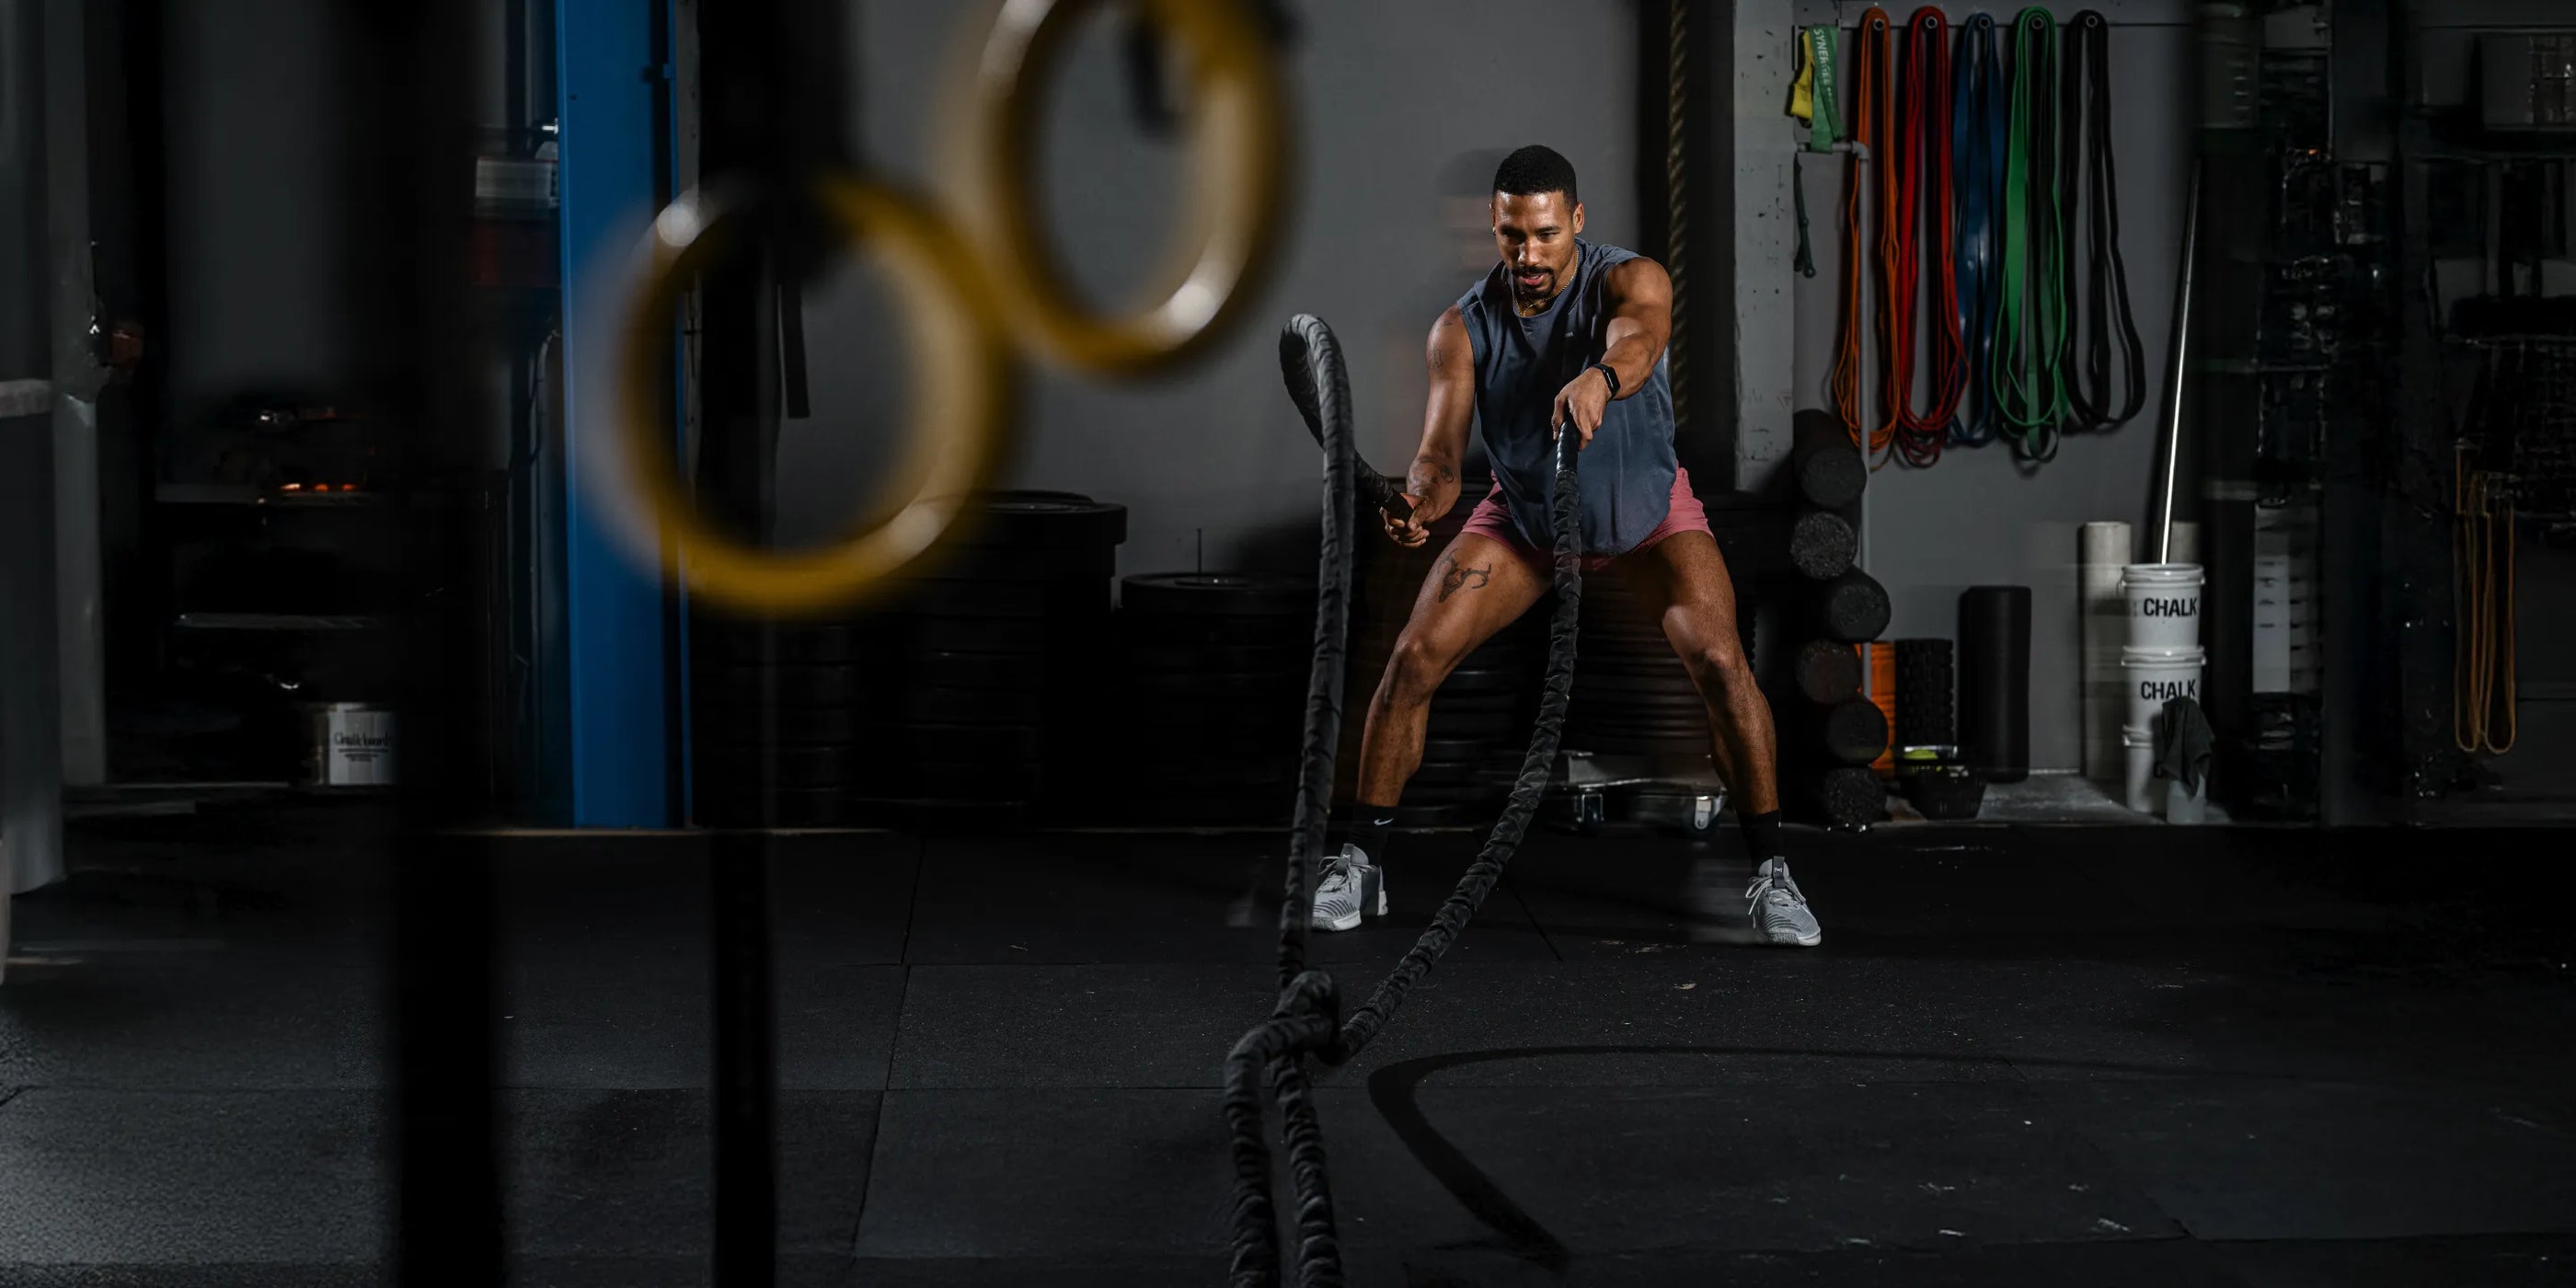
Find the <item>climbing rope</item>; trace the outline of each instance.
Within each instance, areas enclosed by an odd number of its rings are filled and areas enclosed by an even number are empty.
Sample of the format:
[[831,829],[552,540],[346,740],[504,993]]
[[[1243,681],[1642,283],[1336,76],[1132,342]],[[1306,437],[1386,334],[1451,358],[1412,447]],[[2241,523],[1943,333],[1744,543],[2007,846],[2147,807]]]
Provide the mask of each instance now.
[[[2143,408],[2147,392],[2143,347],[2134,317],[2120,235],[2109,60],[2109,25],[2101,13],[2089,10],[2078,14],[2064,34],[2063,100],[2059,125],[2064,142],[2060,176],[2060,216],[2071,219],[2082,204],[2087,216],[2068,237],[2068,260],[2075,258],[2082,237],[2091,305],[2069,323],[2083,332],[2083,365],[2069,375],[2066,390],[2074,427],[2089,431],[2113,430],[2135,418]],[[2126,398],[2115,407],[2112,401],[2114,343],[2120,358],[2118,383]]]
[[1318,612],[1296,803],[1297,826],[1289,848],[1278,955],[1280,994],[1270,1018],[1243,1037],[1225,1060],[1223,1101],[1235,1171],[1230,1280],[1234,1288],[1276,1288],[1283,1269],[1260,1106],[1263,1076],[1277,1092],[1297,1203],[1297,1281],[1301,1288],[1336,1288],[1344,1282],[1321,1131],[1303,1064],[1309,1054],[1339,1066],[1362,1051],[1474,916],[1521,842],[1551,777],[1570,695],[1581,593],[1576,434],[1557,440],[1552,505],[1556,601],[1545,682],[1537,722],[1507,806],[1484,847],[1430,925],[1364,1005],[1343,1021],[1332,977],[1304,963],[1313,873],[1322,849],[1340,726],[1344,645],[1348,620],[1355,491],[1382,505],[1401,493],[1401,485],[1358,462],[1353,446],[1348,382],[1336,340],[1321,319],[1298,314],[1281,336],[1281,361],[1289,392],[1325,453],[1325,535],[1319,570]]
[[[1893,122],[1900,132],[1892,165],[1894,202],[1882,215],[1890,272],[1889,305],[1897,359],[1889,364],[1888,402],[1896,417],[1892,437],[1898,456],[1916,468],[1936,464],[1960,404],[1966,377],[1964,335],[1959,320],[1951,143],[1950,50],[1948,23],[1939,8],[1923,6],[1908,21],[1905,60],[1894,97]],[[1932,275],[1933,298],[1922,316],[1932,331],[1927,367],[1931,407],[1920,414],[1914,408],[1917,293],[1926,270]]]
[[2053,460],[2068,411],[2062,364],[2067,339],[2063,217],[2054,172],[2058,159],[2054,145],[2053,90],[2057,75],[2056,22],[2047,9],[2032,6],[2016,17],[2004,186],[2002,283],[1990,380],[2002,431],[2014,438],[2017,454],[2033,464]]
[[2475,448],[2463,443],[2455,451],[2454,509],[2456,528],[2454,555],[2457,641],[2455,645],[2454,744],[2465,753],[2499,755],[2510,752],[2518,738],[2517,701],[2514,505],[2510,479],[2470,466]]
[[1958,323],[1963,332],[1965,364],[1970,374],[1953,430],[1954,441],[1973,447],[1995,440],[1997,429],[1990,373],[1994,359],[2001,251],[1997,221],[2003,202],[2004,159],[2007,146],[2007,93],[1995,24],[1989,15],[1977,12],[1963,25],[1954,62],[1954,94],[1951,114],[1953,193],[1956,215],[1955,275]]
[[[1865,413],[1862,374],[1865,363],[1865,327],[1867,270],[1864,252],[1864,167],[1874,164],[1881,166],[1881,187],[1885,188],[1887,166],[1880,150],[1890,131],[1884,126],[1886,89],[1890,65],[1891,24],[1885,10],[1873,7],[1863,15],[1854,71],[1856,103],[1851,132],[1854,153],[1846,190],[1846,249],[1842,333],[1831,385],[1837,414],[1853,442],[1873,457],[1883,457],[1893,443],[1894,416],[1864,435]],[[1880,326],[1883,346],[1889,322],[1883,314]],[[1899,360],[1892,350],[1887,354],[1891,364]],[[1887,200],[1882,191],[1882,215]]]
[[1687,134],[1686,130],[1689,77],[1687,3],[1670,4],[1668,33],[1666,182],[1667,228],[1664,265],[1669,280],[1671,305],[1666,351],[1676,359],[1667,364],[1667,380],[1674,424],[1689,424],[1692,390],[1687,299],[1689,222]]

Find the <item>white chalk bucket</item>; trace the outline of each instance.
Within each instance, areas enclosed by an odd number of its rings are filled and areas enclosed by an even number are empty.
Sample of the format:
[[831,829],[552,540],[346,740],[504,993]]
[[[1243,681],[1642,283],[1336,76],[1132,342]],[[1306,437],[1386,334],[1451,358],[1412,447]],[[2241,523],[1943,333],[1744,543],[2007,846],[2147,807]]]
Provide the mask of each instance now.
[[2170,650],[2132,647],[2123,649],[2121,662],[2127,703],[2124,731],[2153,730],[2166,702],[2179,698],[2200,699],[2205,652],[2197,648]]
[[2081,651],[2080,709],[2083,740],[2082,769],[2087,778],[2107,785],[2117,780],[2123,769],[2120,726],[2124,705],[2120,651],[2127,643],[2129,610],[2122,582],[2122,570],[2134,560],[2130,524],[2106,521],[2082,524],[2079,541],[2079,616]]
[[2197,564],[2131,564],[2122,570],[2122,587],[2128,603],[2128,648],[2174,650],[2198,648],[2203,569]]
[[2162,785],[2165,790],[2165,818],[2170,824],[2190,826],[2206,824],[2207,819],[2206,804],[2207,783],[2205,779],[2197,790],[2188,790],[2180,781],[2166,780]]
[[2154,737],[2151,730],[2131,728],[2122,730],[2125,760],[2125,789],[2124,802],[2127,808],[2137,813],[2152,813],[2159,798],[2153,773],[2156,756]]

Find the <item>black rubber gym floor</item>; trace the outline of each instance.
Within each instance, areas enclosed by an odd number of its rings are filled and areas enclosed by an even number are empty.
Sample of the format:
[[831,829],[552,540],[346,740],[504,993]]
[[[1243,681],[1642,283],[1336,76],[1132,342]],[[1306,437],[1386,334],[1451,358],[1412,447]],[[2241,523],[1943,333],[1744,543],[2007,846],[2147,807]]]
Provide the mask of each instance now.
[[[2566,835],[1984,828],[1793,835],[1795,869],[1825,924],[1826,945],[1805,953],[1744,946],[1737,848],[1537,834],[1478,923],[1356,1066],[1322,1072],[1320,1099],[1353,1282],[1374,1285],[2511,1285],[2576,1283],[2576,953],[2559,884]],[[1229,1175],[1216,1091],[1223,1052],[1268,1009],[1279,840],[1265,835],[831,836],[778,841],[782,1283],[801,1285],[1221,1284]],[[19,902],[17,954],[0,996],[0,1285],[305,1286],[381,1282],[386,1011],[367,858],[329,814],[132,822],[79,834],[74,880]],[[704,1283],[707,1238],[703,837],[593,837],[504,841],[509,1231],[521,1285]],[[1477,838],[1409,836],[1394,855],[1395,925],[1316,942],[1347,992],[1374,982],[1446,892]]]

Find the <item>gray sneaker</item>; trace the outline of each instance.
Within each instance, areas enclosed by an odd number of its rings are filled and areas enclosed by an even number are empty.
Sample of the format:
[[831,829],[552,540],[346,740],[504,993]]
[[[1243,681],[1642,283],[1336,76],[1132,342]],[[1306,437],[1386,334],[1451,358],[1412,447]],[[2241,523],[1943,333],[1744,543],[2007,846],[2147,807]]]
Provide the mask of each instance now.
[[1804,895],[1795,884],[1784,859],[1774,858],[1760,864],[1754,880],[1746,892],[1751,920],[1764,940],[1772,945],[1808,947],[1821,943],[1821,931]]
[[1363,850],[1347,843],[1338,855],[1330,859],[1314,894],[1309,923],[1313,930],[1344,931],[1358,928],[1364,915],[1384,917],[1389,909],[1381,868],[1371,863]]

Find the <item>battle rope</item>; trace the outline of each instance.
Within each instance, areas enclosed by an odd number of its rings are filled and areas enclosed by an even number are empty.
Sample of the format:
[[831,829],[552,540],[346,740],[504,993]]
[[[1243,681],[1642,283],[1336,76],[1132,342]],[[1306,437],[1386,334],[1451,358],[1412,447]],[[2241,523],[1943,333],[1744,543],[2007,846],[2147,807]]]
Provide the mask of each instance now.
[[[2060,125],[2065,141],[2060,179],[2062,216],[2071,220],[2081,201],[2089,204],[2088,217],[2068,233],[2070,261],[2076,253],[2076,238],[2086,236],[2091,307],[2069,323],[2084,332],[2084,361],[2079,371],[2070,373],[2066,389],[2075,427],[2090,431],[2113,430],[2138,416],[2147,397],[2143,348],[2134,318],[2120,236],[2109,61],[2109,25],[2101,13],[2089,10],[2078,14],[2064,35],[2063,100]],[[2115,334],[2121,357],[2119,382],[2126,399],[2114,409],[2112,395]]]
[[2067,409],[2062,363],[2067,337],[2063,225],[2053,172],[2057,161],[2052,115],[2057,60],[2055,19],[2045,8],[2031,7],[2016,18],[2003,215],[2004,264],[1991,377],[1995,406],[2020,455],[2034,464],[2053,460]]
[[1343,651],[1348,616],[1355,485],[1367,500],[1400,493],[1400,485],[1358,462],[1353,446],[1348,382],[1335,338],[1321,319],[1298,314],[1281,337],[1282,368],[1289,391],[1326,455],[1326,530],[1319,568],[1318,614],[1296,802],[1298,824],[1289,849],[1278,958],[1281,992],[1271,1017],[1236,1044],[1225,1063],[1224,1105],[1236,1174],[1232,1222],[1230,1282],[1237,1288],[1276,1288],[1282,1270],[1260,1101],[1265,1072],[1276,1089],[1297,1199],[1297,1275],[1300,1288],[1338,1288],[1344,1281],[1320,1127],[1302,1062],[1309,1053],[1337,1066],[1359,1053],[1467,925],[1521,843],[1551,776],[1570,695],[1581,593],[1576,434],[1561,435],[1556,445],[1552,513],[1556,601],[1543,697],[1529,746],[1506,808],[1484,847],[1430,925],[1361,1009],[1342,1022],[1331,976],[1304,964],[1313,868],[1323,844],[1340,723]]
[[[1843,328],[1831,385],[1837,414],[1854,444],[1874,457],[1883,456],[1891,446],[1894,418],[1863,436],[1865,413],[1862,374],[1865,363],[1866,264],[1864,254],[1863,190],[1869,186],[1863,169],[1870,164],[1887,165],[1880,149],[1889,135],[1882,125],[1886,87],[1890,63],[1890,22],[1884,10],[1874,7],[1864,13],[1854,74],[1856,102],[1851,131],[1853,154],[1846,192],[1846,241]],[[1881,317],[1882,336],[1889,323]]]
[[[1905,57],[1893,115],[1903,136],[1896,143],[1897,204],[1885,214],[1888,226],[1899,230],[1892,259],[1895,287],[1890,296],[1902,360],[1891,364],[1889,398],[1896,415],[1894,441],[1898,455],[1913,467],[1936,464],[1958,410],[1967,377],[1963,330],[1959,322],[1951,145],[1950,49],[1948,24],[1940,9],[1926,5],[1909,18]],[[1918,414],[1914,409],[1916,293],[1928,265],[1934,293],[1924,317],[1932,332],[1928,366],[1930,409]]]
[[2004,159],[2007,147],[2007,95],[1995,24],[1989,15],[1977,12],[1966,21],[1958,38],[1952,118],[1953,188],[1957,225],[1956,258],[1957,317],[1964,336],[1965,359],[1972,375],[1954,426],[1954,440],[1969,447],[1991,442],[1997,434],[1990,373],[1994,359],[2001,249],[1997,243],[1997,219],[2003,204]]

